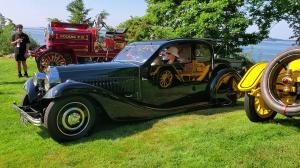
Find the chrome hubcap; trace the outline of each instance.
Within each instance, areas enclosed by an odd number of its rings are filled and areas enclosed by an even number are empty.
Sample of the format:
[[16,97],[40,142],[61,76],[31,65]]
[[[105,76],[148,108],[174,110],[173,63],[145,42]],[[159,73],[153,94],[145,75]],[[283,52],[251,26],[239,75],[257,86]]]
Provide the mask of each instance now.
[[72,102],[67,104],[59,111],[59,113],[57,119],[57,124],[58,128],[63,134],[71,136],[69,135],[72,135],[73,136],[78,134],[84,130],[87,126],[89,122],[90,117],[89,114],[90,114],[88,108],[83,104],[79,102]]
[[63,127],[68,130],[75,130],[82,126],[83,122],[85,122],[81,119],[84,118],[84,113],[80,108],[74,107],[69,109],[63,114],[62,121]]

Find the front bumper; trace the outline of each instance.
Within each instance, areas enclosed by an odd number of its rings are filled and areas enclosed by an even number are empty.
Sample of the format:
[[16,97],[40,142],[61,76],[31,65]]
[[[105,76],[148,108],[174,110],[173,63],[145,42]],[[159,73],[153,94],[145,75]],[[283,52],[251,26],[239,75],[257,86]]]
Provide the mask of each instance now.
[[36,126],[42,126],[42,120],[39,112],[38,112],[30,107],[26,106],[18,106],[14,103],[12,107],[18,112],[19,112],[20,116],[20,121],[23,123],[27,123],[29,122]]

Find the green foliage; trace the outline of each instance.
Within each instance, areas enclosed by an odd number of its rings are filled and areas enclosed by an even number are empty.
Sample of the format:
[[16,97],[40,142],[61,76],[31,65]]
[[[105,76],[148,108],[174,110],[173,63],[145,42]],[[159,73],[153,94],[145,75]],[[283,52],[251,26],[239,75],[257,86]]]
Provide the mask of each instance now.
[[178,0],[174,1],[168,0],[147,0],[148,5],[147,14],[142,17],[134,17],[123,23],[122,26],[128,26],[130,40],[141,40],[148,39],[151,33],[158,39],[175,38],[173,37],[182,38],[209,38],[221,40],[221,49],[225,54],[225,49],[228,54],[236,53],[241,51],[240,46],[244,45],[255,44],[267,37],[268,33],[267,29],[262,29],[257,33],[247,33],[246,30],[249,26],[256,24],[249,15],[246,4],[243,0],[220,0],[216,1],[198,0]]
[[6,25],[8,26],[4,26],[1,30],[0,28],[0,56],[1,56],[13,53],[14,52],[14,48],[11,44],[11,40],[12,34],[14,28],[13,25]]
[[48,22],[54,21],[58,22],[62,22],[63,21],[57,18],[47,18]]
[[128,30],[126,34],[127,36],[127,41],[131,42],[132,41],[138,41],[145,40],[150,37],[151,32],[153,31],[151,29],[152,21],[145,17],[130,17],[132,18],[120,24],[118,27],[123,28],[127,28]]
[[90,17],[88,17],[88,13],[89,13],[91,9],[86,9],[84,4],[83,1],[84,0],[75,0],[68,4],[67,6],[67,10],[71,13],[70,18],[68,21],[68,22],[73,23],[86,23],[91,25],[93,24]]
[[258,26],[266,31],[270,28],[271,24],[283,20],[287,21],[289,25],[293,32],[293,36],[289,37],[298,39],[298,43],[300,39],[300,4],[299,0],[275,0],[277,1],[271,0],[248,0],[249,5],[248,7],[250,10],[251,15],[256,22]]

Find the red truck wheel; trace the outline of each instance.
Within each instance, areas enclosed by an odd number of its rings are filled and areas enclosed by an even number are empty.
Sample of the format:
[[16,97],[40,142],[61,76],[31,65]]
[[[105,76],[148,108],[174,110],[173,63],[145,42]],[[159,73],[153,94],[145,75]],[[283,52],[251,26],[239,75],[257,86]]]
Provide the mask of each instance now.
[[69,64],[71,63],[70,59],[63,55],[59,53],[55,52],[46,52],[37,59],[37,66],[39,71],[41,72],[45,72],[47,70],[48,66],[59,66]]

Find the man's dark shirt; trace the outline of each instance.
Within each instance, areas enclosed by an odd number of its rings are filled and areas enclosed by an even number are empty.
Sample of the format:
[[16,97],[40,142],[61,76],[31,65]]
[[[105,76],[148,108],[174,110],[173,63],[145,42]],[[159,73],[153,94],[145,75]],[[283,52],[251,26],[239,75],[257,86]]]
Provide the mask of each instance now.
[[23,39],[22,40],[21,44],[20,42],[20,47],[17,47],[17,44],[15,44],[15,55],[25,55],[26,51],[26,44],[30,43],[30,41],[28,35],[22,32],[23,33],[16,33],[12,35],[12,39],[10,40],[14,41],[18,39],[19,38]]

